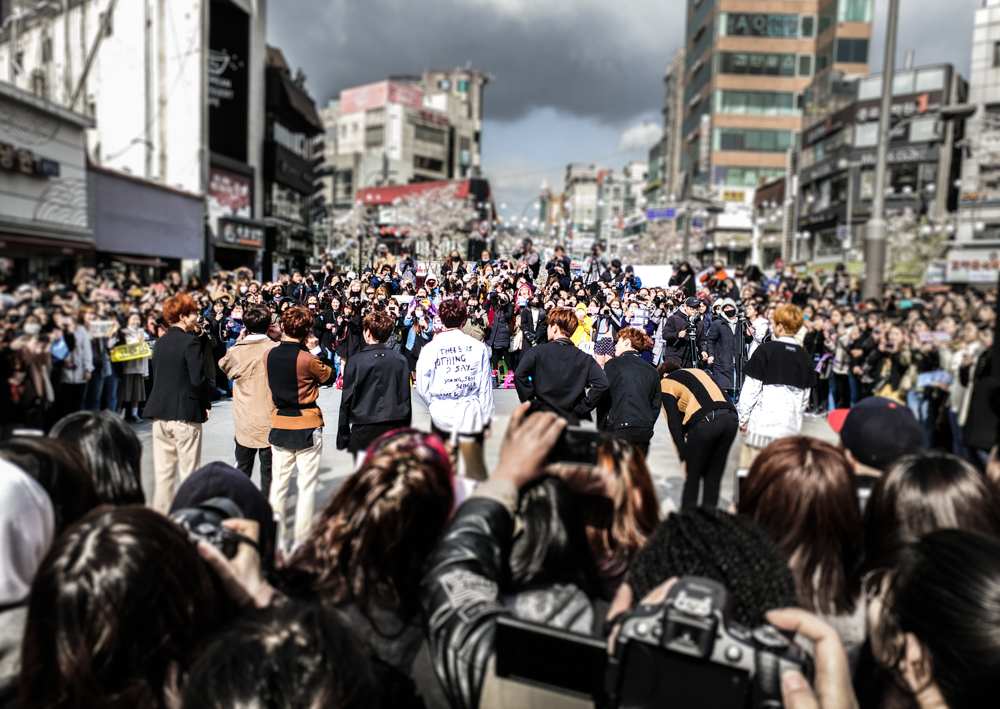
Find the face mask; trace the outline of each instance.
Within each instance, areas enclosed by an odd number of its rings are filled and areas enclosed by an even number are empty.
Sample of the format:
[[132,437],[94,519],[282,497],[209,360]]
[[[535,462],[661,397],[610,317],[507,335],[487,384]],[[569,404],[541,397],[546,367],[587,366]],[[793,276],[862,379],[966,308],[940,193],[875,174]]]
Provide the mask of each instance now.
[[242,294],[246,294],[248,291],[248,287],[246,286],[241,286],[240,289],[240,293]]
[[616,308],[612,308],[612,312],[617,315],[619,315],[622,313],[622,309],[619,307],[614,307]]
[[240,321],[242,320],[242,312],[235,312],[230,315],[233,320]]
[[596,315],[599,311],[595,308],[588,308],[587,310],[587,314],[593,316],[591,315]]
[[533,301],[530,303],[530,307],[535,309],[539,308],[540,304],[538,301]]
[[729,309],[723,311],[724,316],[727,318],[731,319],[735,317],[736,313],[736,311]]
[[317,306],[316,305],[315,303],[311,303],[306,307],[311,310],[315,310]]
[[24,333],[31,336],[38,335],[41,329],[41,325],[37,323],[28,323],[24,325]]

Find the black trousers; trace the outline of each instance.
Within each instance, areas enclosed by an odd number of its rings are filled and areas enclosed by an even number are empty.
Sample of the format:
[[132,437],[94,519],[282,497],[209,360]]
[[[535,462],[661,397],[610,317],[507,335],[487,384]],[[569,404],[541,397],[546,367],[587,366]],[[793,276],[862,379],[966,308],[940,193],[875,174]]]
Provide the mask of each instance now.
[[648,455],[649,447],[654,431],[652,428],[633,427],[625,427],[608,432],[612,435],[630,442],[643,453],[644,457]]
[[692,509],[698,507],[699,490],[703,482],[701,507],[717,507],[721,483],[727,458],[738,429],[738,415],[733,411],[722,409],[707,413],[706,418],[696,423],[689,431],[686,437],[686,481],[683,488],[681,506],[683,510]]
[[237,462],[237,468],[249,478],[252,474],[254,465],[255,456],[259,456],[261,472],[261,491],[265,498],[269,498],[272,476],[272,451],[271,447],[257,449],[243,446],[235,441],[235,455]]

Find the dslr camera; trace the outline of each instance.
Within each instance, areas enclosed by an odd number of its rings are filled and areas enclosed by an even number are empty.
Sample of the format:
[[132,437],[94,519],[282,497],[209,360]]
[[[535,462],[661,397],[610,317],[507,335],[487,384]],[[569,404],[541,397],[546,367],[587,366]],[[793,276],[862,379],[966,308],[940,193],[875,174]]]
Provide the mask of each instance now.
[[663,604],[655,606],[639,606],[624,616],[614,655],[609,660],[606,676],[606,690],[613,707],[706,707],[781,707],[781,675],[788,670],[797,670],[812,682],[813,666],[810,656],[768,624],[751,630],[730,620],[730,595],[720,583],[702,577],[683,577],[674,585]]
[[619,616],[621,626],[613,656],[607,656],[606,641],[504,616],[497,617],[496,672],[499,679],[536,688],[541,699],[551,699],[551,692],[603,709],[758,709],[781,709],[780,676],[787,670],[798,670],[812,683],[814,671],[811,656],[769,625],[750,630],[730,620],[730,597],[723,585],[705,578],[689,576],[680,578],[661,605],[639,606]]
[[260,553],[260,547],[255,541],[222,525],[222,521],[228,519],[239,519],[244,517],[244,513],[236,503],[227,498],[218,497],[209,499],[194,507],[179,509],[170,514],[170,518],[182,529],[193,543],[204,541],[215,547],[230,559],[234,558],[241,543],[249,544]]

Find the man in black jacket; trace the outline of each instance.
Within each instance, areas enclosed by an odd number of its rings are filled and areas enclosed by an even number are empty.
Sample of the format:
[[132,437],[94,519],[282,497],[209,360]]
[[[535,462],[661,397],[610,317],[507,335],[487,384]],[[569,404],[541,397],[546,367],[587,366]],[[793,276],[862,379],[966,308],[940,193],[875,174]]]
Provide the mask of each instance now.
[[647,455],[661,403],[660,376],[654,367],[641,358],[640,353],[647,348],[647,339],[644,333],[635,328],[627,327],[618,332],[615,357],[607,361],[604,368],[609,384],[609,388],[598,410],[598,417],[601,429],[631,442]]
[[410,425],[412,417],[409,366],[405,357],[395,352],[385,344],[392,333],[395,323],[392,317],[383,311],[375,311],[365,316],[363,323],[365,346],[362,351],[350,359],[345,369],[336,447],[342,450],[346,448],[353,454],[363,453],[374,440],[387,432]]
[[576,315],[569,309],[557,308],[547,314],[547,334],[549,342],[543,345],[531,348],[524,353],[515,375],[515,385],[521,402],[536,400],[540,410],[554,412],[565,418],[573,425],[578,425],[580,418],[587,418],[608,389],[608,378],[592,356],[576,348],[570,339],[579,324]]
[[[662,334],[664,345],[664,359],[674,359],[680,362],[686,367],[696,366],[692,358],[690,342],[687,328],[689,323],[688,318],[697,315],[701,300],[692,297],[687,299],[685,304],[669,315],[663,325]],[[700,352],[701,329],[700,324],[697,330],[699,334],[696,346]]]
[[709,366],[713,379],[731,400],[735,400],[736,387],[735,364],[737,356],[742,357],[745,332],[736,333],[738,325],[736,304],[729,298],[722,300],[718,318],[714,319],[707,335],[702,343],[702,358]]
[[567,291],[570,287],[571,262],[569,257],[565,256],[563,246],[556,245],[553,258],[548,261],[545,267],[550,281],[554,278],[558,281],[559,287]]
[[167,299],[163,306],[163,317],[171,327],[168,332],[155,343],[150,369],[153,386],[143,412],[144,417],[153,419],[153,443],[154,485],[153,508],[166,515],[174,496],[176,477],[181,482],[201,466],[202,424],[209,419],[211,404],[209,392],[210,385],[205,378],[201,344],[195,333],[199,315],[197,303],[189,295],[181,294]]

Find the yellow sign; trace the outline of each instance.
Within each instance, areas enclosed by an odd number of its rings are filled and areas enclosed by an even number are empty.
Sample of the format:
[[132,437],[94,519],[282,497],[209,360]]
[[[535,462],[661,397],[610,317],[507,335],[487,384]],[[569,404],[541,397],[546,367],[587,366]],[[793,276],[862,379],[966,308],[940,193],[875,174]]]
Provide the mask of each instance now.
[[723,190],[722,195],[722,202],[744,203],[746,198],[746,194],[744,190]]
[[110,355],[111,362],[121,362],[150,357],[152,353],[150,345],[146,342],[135,344],[128,344],[115,346]]

